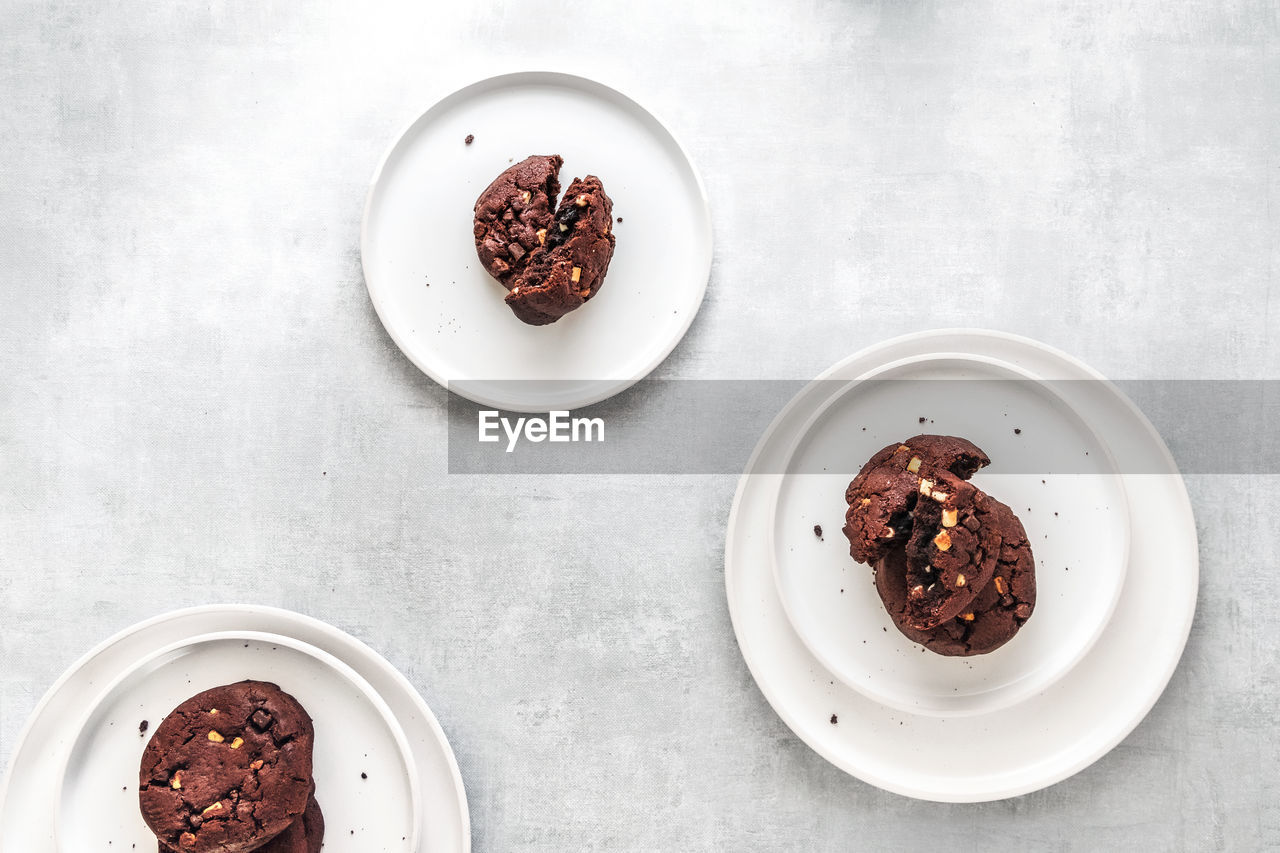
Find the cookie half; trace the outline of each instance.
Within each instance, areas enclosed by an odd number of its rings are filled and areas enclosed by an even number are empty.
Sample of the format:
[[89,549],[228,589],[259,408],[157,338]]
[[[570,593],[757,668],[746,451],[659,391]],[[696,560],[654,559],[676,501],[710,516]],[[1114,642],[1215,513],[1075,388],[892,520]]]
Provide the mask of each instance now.
[[968,611],[977,595],[993,578],[1002,543],[1001,528],[993,511],[995,502],[974,486],[948,473],[936,473],[935,478],[923,477],[917,487],[919,497],[911,514],[911,534],[903,551],[906,561],[906,623],[917,630],[930,630]]
[[246,681],[207,690],[182,703],[159,724],[144,751],[139,771],[141,815],[163,846],[185,853],[249,853],[279,835],[304,814],[312,791],[312,754],[314,734],[311,718],[295,699],[272,683]]
[[564,160],[558,155],[534,155],[506,169],[481,193],[474,207],[473,234],[478,256],[485,269],[509,290],[516,275],[526,264],[530,253],[541,245],[553,223],[554,210],[560,189],[558,174]]
[[920,483],[926,479],[936,481],[945,474],[965,481],[991,461],[981,449],[963,438],[922,434],[884,448],[873,455],[846,489],[847,514],[843,531],[850,542],[850,551],[855,560],[869,565],[879,561],[891,550],[904,544],[912,528],[911,515],[920,496]]
[[586,303],[599,291],[612,258],[615,242],[612,232],[612,202],[597,177],[589,175],[570,184],[556,214],[554,227],[549,230],[544,243],[530,257],[522,272],[517,275],[505,301],[519,319],[528,324],[541,325],[552,323]]
[[1013,637],[1032,614],[1036,599],[1034,556],[1021,522],[1007,506],[989,497],[994,525],[998,527],[1002,539],[992,579],[975,596],[969,609],[929,630],[912,627],[908,606],[907,557],[905,549],[892,551],[876,565],[875,579],[877,590],[894,624],[905,636],[939,654],[950,656],[968,656],[988,653],[1004,645]]

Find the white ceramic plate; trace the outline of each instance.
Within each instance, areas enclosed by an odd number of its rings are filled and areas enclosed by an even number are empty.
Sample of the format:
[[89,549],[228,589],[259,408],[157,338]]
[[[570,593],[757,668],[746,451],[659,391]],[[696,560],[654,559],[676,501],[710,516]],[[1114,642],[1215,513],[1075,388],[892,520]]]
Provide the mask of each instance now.
[[[470,849],[470,827],[465,793],[454,756],[436,719],[408,680],[365,644],[327,624],[290,611],[248,605],[222,605],[175,611],[135,625],[108,639],[75,663],[48,691],[37,706],[15,746],[0,792],[0,850],[45,853],[56,851],[55,834],[62,770],[80,733],[77,724],[111,684],[158,651],[207,634],[257,632],[282,635],[333,656],[365,680],[384,701],[404,733],[417,770],[422,824],[417,853],[467,853]],[[326,835],[325,853],[366,853],[370,848],[348,828],[332,825]],[[317,793],[327,819],[332,806]],[[131,721],[133,738],[138,740],[137,719]],[[129,795],[136,808],[136,790]]]
[[[476,402],[516,412],[579,408],[613,395],[649,374],[682,339],[701,303],[710,272],[712,239],[709,209],[702,183],[685,152],[662,124],[638,104],[613,89],[581,77],[551,72],[525,72],[490,78],[460,89],[432,106],[397,139],[375,172],[365,211],[362,234],[362,262],[370,297],[386,330],[409,359],[435,381]],[[616,249],[603,287],[589,303],[552,325],[537,328],[518,321],[503,301],[505,290],[479,266],[472,235],[472,209],[479,194],[502,170],[534,153],[563,155],[562,186],[589,173],[600,177],[614,204]]]
[[[1052,388],[1010,364],[961,354],[936,353],[889,364],[837,389],[801,430],[788,458],[771,529],[777,586],[793,627],[816,657],[845,683],[881,703],[913,713],[951,716],[984,713],[1014,704],[1048,686],[1082,658],[1104,628],[1120,595],[1128,554],[1128,512],[1118,469],[1096,434]],[[993,653],[965,658],[934,655],[902,635],[893,625],[876,592],[871,568],[853,563],[843,534],[844,494],[851,478],[878,449],[922,432],[964,436],[985,450],[994,462],[975,476],[973,482],[1010,506],[1024,523],[1036,559],[1038,590],[1036,612],[1015,638]],[[825,531],[821,540],[812,531],[816,523]]]
[[1194,613],[1198,578],[1198,556],[1194,522],[1184,484],[1160,437],[1136,408],[1103,378],[1069,356],[1028,339],[992,332],[938,331],[899,338],[864,350],[828,370],[821,379],[852,380],[889,362],[944,352],[991,357],[1046,379],[1095,380],[1057,385],[1072,409],[1080,413],[1122,465],[1132,539],[1127,574],[1113,616],[1091,650],[1069,672],[1041,693],[999,711],[963,717],[938,717],[906,713],[874,701],[838,680],[809,650],[791,626],[777,589],[769,537],[781,477],[777,472],[808,421],[830,395],[826,384],[810,385],[787,406],[763,436],[738,486],[726,536],[726,593],[737,640],[749,667],[767,700],[797,735],[833,764],[868,783],[907,796],[942,801],[987,801],[1032,792],[1072,775],[1103,756],[1140,722],[1165,688],[1184,647]]
[[138,765],[149,736],[138,731],[141,719],[156,727],[172,709],[199,691],[249,678],[276,683],[300,702],[314,720],[313,778],[329,836],[359,837],[362,850],[411,852],[416,849],[420,821],[417,770],[404,734],[387,705],[364,679],[331,655],[288,637],[256,632],[228,632],[182,640],[155,653],[124,673],[94,703],[78,727],[79,734],[67,758],[55,831],[60,851],[71,853],[94,849],[106,842],[117,849],[148,848],[156,843],[138,808]]

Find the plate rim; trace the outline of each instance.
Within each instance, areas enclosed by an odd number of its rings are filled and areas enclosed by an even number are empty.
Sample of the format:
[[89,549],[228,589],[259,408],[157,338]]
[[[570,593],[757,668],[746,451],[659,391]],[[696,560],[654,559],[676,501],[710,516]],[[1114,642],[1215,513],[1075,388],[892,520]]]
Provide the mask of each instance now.
[[59,769],[53,782],[56,792],[53,810],[55,847],[60,851],[66,850],[60,828],[69,782],[67,777],[72,756],[87,733],[88,724],[104,703],[122,684],[150,665],[184,648],[211,643],[244,640],[287,647],[296,652],[310,657],[336,672],[358,690],[373,706],[391,733],[406,769],[410,800],[413,805],[412,829],[410,849],[416,849],[421,837],[422,813],[421,793],[418,770],[407,736],[385,699],[352,667],[334,655],[300,639],[273,632],[235,629],[203,633],[173,641],[138,658],[112,677],[75,719],[66,755],[59,759]]
[[[223,615],[232,618],[245,615],[300,623],[343,644],[348,644],[364,655],[399,687],[415,708],[443,755],[456,794],[457,816],[462,832],[462,852],[470,853],[472,846],[472,831],[466,790],[452,746],[434,713],[421,695],[403,673],[363,640],[333,625],[303,613],[270,605],[230,603],[191,606],[163,612],[126,626],[98,643],[79,657],[60,674],[32,709],[18,735],[0,783],[0,819],[5,815],[15,769],[35,727],[57,695],[87,666],[114,646],[137,634],[170,622],[179,623],[192,616]],[[0,843],[6,835],[0,830]]]
[[[1009,688],[1013,695],[985,708],[947,710],[931,707],[913,707],[884,693],[870,690],[858,679],[846,680],[831,658],[800,625],[784,587],[783,568],[779,561],[776,523],[765,530],[767,548],[772,560],[772,572],[778,595],[793,631],[822,666],[844,684],[878,704],[915,715],[944,718],[978,716],[1009,708],[1049,688],[1085,658],[1104,632],[1119,603],[1131,559],[1132,540],[1131,520],[1127,511],[1121,522],[1121,541],[1119,551],[1119,567],[1104,614],[1093,631],[1072,657],[1049,678]],[[1044,386],[1050,381],[1006,360],[983,354],[942,350],[892,359],[846,381],[815,405],[812,412],[782,446],[783,472],[790,465],[800,447],[816,424],[836,405],[864,382],[875,379],[886,372],[940,360],[966,361],[1005,370]],[[1129,499],[1117,459],[1104,439],[1069,402],[1051,388],[1046,387],[1076,418],[1105,454],[1104,458],[1115,477],[1115,486],[1127,510]],[[772,503],[775,518],[785,482],[781,480],[768,488],[764,498]],[[859,357],[859,352],[844,361],[851,361]]]
[[[862,782],[901,796],[936,802],[989,802],[1029,794],[1072,777],[1110,752],[1148,716],[1151,710],[1164,693],[1182,657],[1193,622],[1198,596],[1199,564],[1198,534],[1194,525],[1194,512],[1184,479],[1162,437],[1142,411],[1106,377],[1073,355],[1031,338],[1001,331],[969,327],[947,327],[910,333],[873,343],[836,362],[808,383],[788,401],[761,435],[738,481],[726,526],[725,577],[727,604],[735,639],[755,684],[776,715],[801,740],[825,760]],[[1036,349],[1101,382],[1119,408],[1142,429],[1169,471],[1161,476],[1174,478],[1175,502],[1192,523],[1182,531],[1190,551],[1188,566],[1189,605],[1170,639],[1171,653],[1165,665],[1156,675],[1151,692],[1133,705],[1133,713],[1091,749],[1028,781],[976,793],[900,783],[859,767],[812,735],[775,700],[776,687],[757,675],[760,666],[742,640],[746,615],[738,611],[735,573],[731,566],[738,547],[735,542],[742,508],[753,479],[766,480],[780,476],[751,473],[767,449],[768,439],[781,428],[818,382],[846,365],[889,347],[905,346],[932,338],[963,337],[992,340]],[[768,583],[765,588],[776,593],[773,583]]]
[[[605,82],[574,73],[547,68],[510,71],[478,79],[454,89],[436,100],[409,120],[393,138],[377,162],[370,179],[360,224],[360,254],[361,272],[369,298],[382,327],[405,358],[426,376],[448,391],[477,404],[520,413],[534,413],[559,409],[582,409],[613,397],[645,378],[666,360],[687,334],[703,305],[713,269],[715,236],[706,184],[687,148],[659,116],[624,92]],[[539,82],[566,85],[597,95],[605,93],[651,120],[665,135],[683,160],[697,191],[700,219],[707,235],[693,308],[683,319],[681,327],[637,375],[620,379],[591,380],[588,386],[597,390],[551,400],[544,406],[517,400],[504,400],[471,387],[465,392],[451,386],[448,380],[414,354],[384,315],[369,268],[367,250],[371,215],[387,164],[413,129],[436,113],[471,95],[504,85]]]

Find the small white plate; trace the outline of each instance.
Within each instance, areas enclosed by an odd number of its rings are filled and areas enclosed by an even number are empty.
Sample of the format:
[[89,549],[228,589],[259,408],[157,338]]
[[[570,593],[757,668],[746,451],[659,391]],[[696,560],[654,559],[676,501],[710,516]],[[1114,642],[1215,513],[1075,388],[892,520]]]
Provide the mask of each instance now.
[[247,679],[272,682],[296,698],[314,719],[313,776],[328,835],[358,836],[365,850],[413,852],[416,848],[420,823],[417,772],[404,734],[387,705],[364,679],[331,655],[288,637],[257,632],[226,632],[196,637],[165,647],[124,673],[90,706],[66,761],[55,832],[61,852],[72,853],[94,849],[106,842],[118,849],[148,848],[156,843],[138,808],[138,768],[149,735],[139,732],[140,721],[148,720],[150,733],[179,704],[202,690]]
[[[1110,453],[1083,419],[1049,386],[1010,364],[965,354],[933,353],[883,366],[835,390],[803,428],[789,454],[772,524],[776,583],[794,629],[818,659],[849,686],[886,705],[919,714],[954,716],[984,713],[1012,705],[1046,688],[1083,657],[1107,623],[1121,591],[1128,554],[1128,516],[1121,478]],[[973,482],[1012,508],[1025,526],[1036,560],[1038,593],[1035,614],[1013,639],[995,652],[966,658],[939,656],[908,640],[894,627],[875,589],[871,568],[853,562],[842,532],[846,487],[865,461],[884,446],[923,432],[966,437],[985,450],[994,462],[975,476]],[[812,532],[816,523],[825,531],[821,539]]]
[[[1167,685],[1185,645],[1195,609],[1199,568],[1194,518],[1182,479],[1160,436],[1142,414],[1110,383],[1072,357],[1026,338],[984,331],[942,330],[898,338],[863,350],[831,368],[787,405],[763,435],[739,483],[729,521],[726,542],[726,594],[735,634],[747,665],[768,702],[798,736],[837,767],[873,785],[905,796],[948,802],[992,801],[1038,790],[1080,771],[1108,752],[1142,720]],[[1059,680],[1040,693],[996,712],[951,718],[906,713],[874,701],[840,681],[811,653],[792,627],[779,596],[768,539],[786,455],[830,393],[823,380],[850,381],[891,362],[940,352],[961,353],[1003,361],[1044,379],[1082,380],[1055,386],[1122,464],[1132,540],[1128,568],[1116,610],[1092,649]]]
[[[328,624],[287,610],[251,605],[213,605],[169,612],[125,629],[88,652],[57,680],[37,705],[17,741],[0,790],[0,850],[47,853],[57,850],[54,833],[64,765],[80,733],[77,724],[108,686],[160,649],[212,633],[253,632],[280,634],[334,656],[362,677],[388,706],[405,735],[419,776],[419,799],[422,824],[417,853],[470,853],[469,812],[458,766],[441,727],[422,698],[404,676],[365,644]],[[362,836],[333,824],[326,833],[325,853],[369,853]],[[319,790],[317,797],[328,818],[330,796]],[[132,737],[138,741],[138,720],[132,720]],[[131,795],[136,807],[136,789]]]
[[[520,412],[577,409],[616,394],[651,372],[683,337],[702,302],[712,263],[712,235],[709,209],[703,185],[686,153],[658,120],[634,101],[606,86],[578,76],[547,72],[523,72],[486,79],[452,93],[426,111],[396,140],[375,172],[365,211],[362,233],[362,261],[369,294],[384,327],[406,356],[432,379],[477,403]],[[535,328],[520,322],[503,302],[505,291],[478,263],[472,235],[473,207],[480,192],[504,169],[532,154],[559,154],[565,158],[560,184],[592,173],[600,178],[614,203],[616,250],[603,286],[591,302],[552,325]]]

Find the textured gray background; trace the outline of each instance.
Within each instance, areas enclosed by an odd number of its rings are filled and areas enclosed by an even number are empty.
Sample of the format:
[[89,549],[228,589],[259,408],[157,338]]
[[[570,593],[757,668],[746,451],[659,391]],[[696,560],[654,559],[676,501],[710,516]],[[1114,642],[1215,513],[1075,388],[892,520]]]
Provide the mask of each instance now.
[[723,598],[723,533],[735,483],[732,477],[481,477],[445,475],[445,393],[410,367],[378,325],[360,278],[357,230],[368,176],[391,136],[431,100],[468,79],[530,66],[577,70],[617,84],[667,120],[698,161],[712,198],[718,243],[713,279],[700,317],[658,376],[807,378],[860,346],[909,330],[961,323],[1017,331],[1069,350],[1113,377],[1280,376],[1277,225],[1280,197],[1280,10],[1263,0],[1010,3],[747,1],[733,4],[546,2],[416,4],[10,1],[0,7],[0,756],[6,762],[23,721],[51,680],[87,648],[128,623],[183,604],[244,600],[297,608],[356,634],[389,657],[422,690],[452,739],[468,786],[477,850],[934,849],[981,838],[987,849],[1247,850],[1280,845],[1275,477],[1192,477],[1203,569],[1199,611],[1184,662],[1152,715],[1112,753],[1073,779],[1022,799],[974,807],[920,804],[846,778],[798,741],[765,704],[737,652]]

